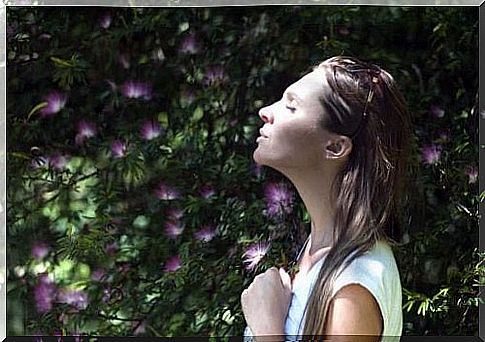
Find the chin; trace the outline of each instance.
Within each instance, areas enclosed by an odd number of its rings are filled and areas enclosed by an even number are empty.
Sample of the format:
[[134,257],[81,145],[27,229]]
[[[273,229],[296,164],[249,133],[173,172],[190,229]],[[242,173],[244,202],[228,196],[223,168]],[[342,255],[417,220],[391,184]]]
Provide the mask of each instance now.
[[264,158],[263,159],[259,150],[258,149],[260,148],[256,148],[254,152],[253,153],[253,159],[256,163],[261,165],[265,165]]
[[273,158],[269,158],[267,154],[257,148],[256,149],[253,153],[253,160],[258,164],[272,168],[279,171],[279,169],[278,165],[279,165],[278,161]]

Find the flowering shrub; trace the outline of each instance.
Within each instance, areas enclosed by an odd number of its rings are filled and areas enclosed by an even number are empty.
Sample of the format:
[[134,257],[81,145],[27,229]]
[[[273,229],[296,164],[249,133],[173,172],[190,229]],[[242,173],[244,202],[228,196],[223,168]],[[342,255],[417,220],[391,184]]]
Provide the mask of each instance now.
[[380,63],[394,75],[408,100],[415,125],[415,166],[421,170],[415,181],[403,244],[395,248],[404,286],[405,334],[476,334],[478,327],[478,289],[474,282],[484,269],[483,257],[473,251],[478,244],[477,101],[477,13],[471,8],[284,7],[150,9],[146,8],[110,9],[31,7],[7,8],[8,99],[7,106],[8,137],[8,333],[40,335],[241,335],[245,325],[240,306],[240,294],[256,274],[272,266],[290,266],[300,247],[310,220],[292,186],[276,172],[253,163],[251,156],[261,122],[256,114],[261,105],[272,102],[313,63],[343,52]]

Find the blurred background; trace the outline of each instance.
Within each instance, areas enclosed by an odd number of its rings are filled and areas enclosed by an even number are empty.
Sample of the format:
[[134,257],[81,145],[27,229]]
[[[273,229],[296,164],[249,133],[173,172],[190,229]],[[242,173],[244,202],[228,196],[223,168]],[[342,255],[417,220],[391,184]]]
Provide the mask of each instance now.
[[273,170],[254,164],[251,157],[261,123],[257,109],[278,99],[286,87],[327,57],[343,54],[371,61],[389,71],[398,82],[412,114],[415,139],[414,174],[408,209],[402,215],[405,230],[402,241],[394,248],[403,284],[404,331],[405,335],[478,335],[478,295],[485,274],[484,255],[478,252],[478,203],[483,200],[478,191],[478,7],[283,6],[196,8],[7,7],[7,335],[216,336],[241,335],[245,326],[240,304],[240,293],[258,273],[274,265],[289,267],[309,230],[309,218],[291,184]]

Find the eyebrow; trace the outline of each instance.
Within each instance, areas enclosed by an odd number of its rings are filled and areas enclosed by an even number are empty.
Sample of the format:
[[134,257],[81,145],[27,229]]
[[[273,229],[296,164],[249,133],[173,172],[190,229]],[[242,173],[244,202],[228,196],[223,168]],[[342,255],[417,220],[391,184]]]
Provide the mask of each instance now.
[[302,100],[301,99],[298,95],[291,91],[287,91],[286,93],[286,97],[288,98],[292,97],[291,98],[296,100],[297,102],[301,104]]

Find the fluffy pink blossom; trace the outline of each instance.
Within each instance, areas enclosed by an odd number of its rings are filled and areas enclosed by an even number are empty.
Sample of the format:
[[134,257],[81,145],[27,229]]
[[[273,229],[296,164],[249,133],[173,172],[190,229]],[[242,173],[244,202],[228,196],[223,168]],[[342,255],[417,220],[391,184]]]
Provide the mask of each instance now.
[[432,116],[436,118],[440,118],[444,117],[445,111],[440,107],[436,105],[431,105],[429,111]]
[[56,296],[57,288],[53,282],[49,278],[46,274],[39,277],[38,282],[34,289],[34,296],[36,304],[36,308],[39,313],[44,313],[50,311],[52,308],[54,300]]
[[143,123],[143,124],[140,130],[141,137],[146,140],[151,140],[161,135],[162,129],[160,125],[157,121],[153,120],[148,120]]
[[119,61],[123,68],[125,69],[129,69],[130,67],[130,59],[128,54],[124,53],[119,55]]
[[161,181],[155,190],[154,190],[156,197],[162,200],[171,200],[176,199],[180,197],[180,194],[178,190],[170,186],[169,186],[162,182]]
[[72,306],[77,309],[82,310],[86,309],[88,305],[88,298],[87,294],[83,291],[65,289],[61,289],[57,296],[57,301],[60,303],[64,303]]
[[50,249],[48,245],[44,242],[38,241],[33,244],[31,251],[32,256],[37,260],[41,260],[48,255]]
[[68,162],[69,156],[60,154],[61,153],[56,153],[49,157],[49,163],[52,167],[54,169],[60,171],[64,170]]
[[116,140],[112,142],[111,147],[111,151],[114,158],[120,158],[125,156],[127,148],[125,143],[123,141],[119,140]]
[[106,270],[103,268],[98,267],[92,272],[91,277],[92,280],[98,282],[100,282],[106,274]]
[[282,215],[285,213],[291,213],[294,200],[294,194],[289,188],[287,184],[283,183],[268,183],[265,187],[264,192],[266,204],[265,216],[266,215],[269,217],[277,217]]
[[200,52],[200,45],[196,38],[194,34],[191,34],[183,39],[183,40],[180,47],[180,52],[186,54],[196,54]]
[[125,82],[122,87],[122,92],[125,97],[137,99],[140,98],[147,100],[151,99],[152,95],[152,87],[149,83],[145,82],[131,80]]
[[217,232],[216,227],[215,227],[211,225],[207,225],[209,226],[205,226],[198,231],[194,233],[195,238],[200,241],[207,242],[208,242],[213,239]]
[[245,268],[250,271],[254,270],[255,268],[266,254],[269,249],[270,243],[260,242],[248,246],[248,247],[242,257],[244,258],[243,263],[245,264]]
[[222,83],[225,79],[225,75],[224,68],[220,65],[215,65],[207,68],[204,77],[203,81],[205,85],[214,85]]
[[115,242],[109,243],[111,244],[106,245],[105,250],[106,254],[110,256],[114,256],[118,252],[119,248],[117,243]]
[[262,175],[262,170],[263,168],[261,164],[256,163],[252,163],[251,166],[251,172],[256,178],[260,178]]
[[209,185],[206,185],[202,187],[199,192],[202,197],[206,199],[207,199],[214,195],[215,193],[215,191],[213,187]]
[[434,145],[432,145],[426,146],[422,148],[422,159],[425,164],[433,165],[434,164],[438,163],[439,160],[441,155],[442,150],[441,146],[432,144]]
[[77,145],[81,144],[87,139],[94,137],[96,134],[96,126],[91,122],[84,120],[80,120],[82,121],[79,121],[77,126],[78,130],[78,132],[76,136],[75,137],[75,142]]
[[184,211],[178,208],[169,208],[166,213],[167,217],[171,220],[176,221],[182,218],[183,216]]
[[179,256],[177,255],[174,256],[169,258],[166,262],[164,268],[164,272],[174,272],[180,268],[181,266],[181,260]]
[[477,182],[478,178],[478,170],[475,166],[471,166],[467,168],[466,174],[468,175],[469,179],[469,184],[472,184]]
[[174,238],[182,234],[184,228],[181,223],[182,222],[176,221],[166,221],[164,225],[164,231],[167,236],[171,238]]
[[134,335],[138,335],[142,334],[146,332],[146,321],[136,321],[138,322],[133,322],[133,324],[134,332],[133,330]]
[[102,16],[101,15],[100,22],[100,26],[104,29],[108,29],[110,27],[112,19],[110,14],[107,13]]
[[47,106],[41,109],[40,114],[43,118],[44,117],[50,116],[57,113],[62,109],[63,109],[67,101],[67,96],[57,91],[53,91],[47,95],[44,99],[47,103]]

